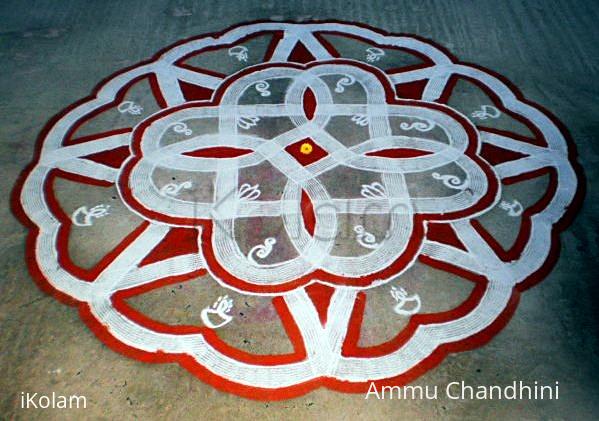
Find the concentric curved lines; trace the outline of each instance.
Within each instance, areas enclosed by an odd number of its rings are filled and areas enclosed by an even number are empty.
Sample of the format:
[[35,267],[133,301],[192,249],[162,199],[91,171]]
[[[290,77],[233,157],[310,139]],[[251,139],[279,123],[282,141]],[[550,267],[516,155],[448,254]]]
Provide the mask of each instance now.
[[[303,70],[292,67],[276,66],[255,71],[233,81],[222,95],[219,105],[183,108],[152,121],[141,135],[139,160],[133,165],[129,178],[119,183],[120,190],[129,188],[136,202],[130,205],[133,211],[143,215],[146,208],[171,218],[216,220],[211,247],[219,263],[233,276],[256,285],[283,285],[320,268],[336,276],[358,277],[380,271],[404,254],[410,243],[414,228],[413,213],[441,214],[466,210],[488,193],[487,174],[465,153],[471,140],[463,124],[444,112],[443,108],[428,108],[424,106],[387,104],[385,89],[375,75],[356,66],[344,64],[322,64]],[[323,213],[318,209],[334,208],[339,200],[333,200],[316,177],[339,166],[380,173],[387,189],[392,194],[386,199],[347,199],[345,205],[350,212],[391,213],[392,234],[371,252],[361,257],[343,257],[330,255],[338,225],[336,213]],[[247,259],[238,246],[233,226],[237,217],[283,216],[288,233],[300,232],[300,239],[289,237],[298,253],[295,258],[273,265],[259,265]],[[263,118],[254,105],[239,105],[239,98],[251,87],[277,79],[292,79],[283,102],[277,105],[281,111],[276,114],[291,118],[295,127],[269,140],[240,133],[237,122],[242,115]],[[366,103],[348,105],[367,117],[371,139],[349,148],[326,131],[325,127],[330,118],[343,113],[344,104],[335,107],[332,92],[323,80],[325,76],[346,77],[350,84],[359,84],[366,92]],[[191,172],[217,172],[213,202],[184,201],[177,197],[165,197],[157,187],[150,189],[146,187],[156,167]],[[267,161],[288,178],[296,192],[280,201],[244,201],[229,193],[237,189],[238,170],[258,165]],[[444,198],[410,198],[402,175],[430,171],[452,162],[464,170],[468,177],[469,189]],[[219,117],[219,133],[194,137],[163,147],[160,140],[167,129],[178,122],[187,121],[193,118]],[[443,130],[449,139],[449,144],[422,138],[391,135],[389,116],[423,119]],[[290,145],[309,137],[328,153],[327,157],[313,165],[303,166],[284,150]],[[306,190],[316,210],[315,234],[310,236],[296,219],[284,216],[297,203],[301,190]],[[183,154],[202,148],[238,147],[252,152],[239,157],[222,159],[189,157]],[[395,160],[367,155],[372,151],[398,147],[411,147],[428,152],[428,155],[406,160]],[[303,94],[309,88],[318,104],[312,120],[300,113]],[[375,206],[382,201],[383,212]],[[301,212],[297,206],[292,214],[297,215]],[[394,184],[403,185],[399,190]]]

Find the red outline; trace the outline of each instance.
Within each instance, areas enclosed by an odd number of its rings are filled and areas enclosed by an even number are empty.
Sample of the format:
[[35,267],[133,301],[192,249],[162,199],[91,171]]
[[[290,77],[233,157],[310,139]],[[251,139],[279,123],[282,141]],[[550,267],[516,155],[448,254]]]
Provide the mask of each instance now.
[[[34,250],[39,229],[26,215],[21,206],[20,199],[25,179],[39,162],[41,147],[48,132],[60,118],[76,107],[95,98],[98,91],[109,80],[138,66],[150,63],[155,60],[163,53],[176,46],[191,40],[210,36],[217,37],[237,27],[250,24],[263,23],[268,21],[243,22],[222,31],[182,40],[161,50],[150,59],[125,68],[101,81],[93,90],[91,95],[76,102],[50,119],[38,137],[33,160],[21,173],[12,192],[11,202],[13,213],[29,231],[26,242],[26,257],[31,275],[41,290],[63,302],[78,307],[82,319],[96,335],[102,341],[113,350],[141,361],[157,363],[170,362],[177,362],[202,380],[220,390],[253,399],[271,400],[286,399],[302,395],[320,387],[325,387],[340,391],[359,393],[368,390],[370,382],[350,383],[328,378],[320,378],[301,384],[275,390],[244,386],[216,376],[187,355],[144,352],[130,347],[112,337],[106,327],[100,324],[92,315],[86,303],[77,301],[55,289],[51,285],[43,276],[37,264]],[[363,24],[329,20],[304,23],[339,23],[361,27],[385,36],[394,36],[405,35],[433,45],[451,58],[454,62],[468,65],[479,69],[499,79],[508,86],[520,101],[538,109],[551,119],[565,137],[569,151],[569,161],[577,175],[578,181],[577,191],[564,216],[552,226],[550,255],[543,265],[524,282],[516,285],[508,305],[497,319],[489,326],[477,334],[464,340],[442,345],[429,356],[408,372],[396,377],[374,381],[378,385],[397,385],[409,383],[437,365],[450,353],[473,349],[486,343],[505,326],[513,314],[519,299],[520,293],[543,279],[549,272],[558,259],[559,251],[559,235],[572,221],[584,198],[586,186],[583,170],[576,160],[577,155],[575,145],[563,124],[551,113],[540,105],[525,99],[519,90],[508,80],[495,72],[473,64],[460,62],[444,48],[429,40],[409,34],[392,34]],[[458,269],[450,265],[432,261],[428,262],[437,265],[445,270],[454,271]],[[288,316],[282,316],[283,320]]]

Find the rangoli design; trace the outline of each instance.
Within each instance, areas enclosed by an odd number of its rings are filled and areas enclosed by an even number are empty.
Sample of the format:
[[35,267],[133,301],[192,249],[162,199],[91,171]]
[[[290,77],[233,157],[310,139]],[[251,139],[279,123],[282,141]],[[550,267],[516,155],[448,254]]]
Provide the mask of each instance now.
[[[82,317],[99,338],[114,349],[146,362],[176,362],[217,388],[254,399],[284,399],[321,387],[348,392],[365,391],[373,381],[383,385],[405,384],[436,365],[449,353],[481,346],[503,327],[513,312],[520,292],[544,277],[556,258],[557,236],[577,198],[577,177],[569,146],[558,122],[540,107],[529,102],[501,76],[477,66],[462,63],[439,46],[414,36],[396,36],[359,25],[335,22],[303,24],[266,22],[240,25],[223,32],[182,41],[142,63],[123,70],[102,82],[91,96],[71,106],[48,123],[40,138],[38,155],[16,188],[15,209],[32,231],[27,244],[31,273],[44,289],[64,301],[78,306]],[[253,328],[273,332],[259,352],[247,338]],[[174,296],[188,301],[185,312],[163,301]]]

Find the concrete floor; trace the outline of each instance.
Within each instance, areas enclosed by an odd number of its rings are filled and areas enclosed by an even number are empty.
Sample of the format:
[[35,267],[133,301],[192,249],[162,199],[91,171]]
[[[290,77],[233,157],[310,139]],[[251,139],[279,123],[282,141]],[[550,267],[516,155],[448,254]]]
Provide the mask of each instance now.
[[[16,1],[4,0],[0,6],[0,162],[2,174],[0,188],[0,419],[109,418],[263,418],[267,419],[308,417],[394,419],[485,419],[505,417],[524,419],[590,419],[599,417],[597,368],[599,314],[595,305],[599,297],[595,264],[598,254],[597,224],[599,212],[593,181],[599,174],[599,147],[593,143],[598,133],[599,74],[599,3],[547,1],[450,1],[436,2],[216,1],[204,2],[180,1]],[[24,254],[25,228],[16,221],[9,208],[10,192],[20,171],[31,160],[35,139],[46,121],[57,112],[88,93],[98,81],[117,70],[151,56],[155,51],[184,37],[220,30],[235,23],[258,19],[337,19],[362,22],[392,32],[414,33],[437,41],[464,61],[480,64],[505,75],[530,99],[548,108],[566,125],[576,143],[587,178],[587,197],[573,225],[562,234],[561,259],[544,282],[523,294],[519,308],[507,327],[484,348],[451,356],[416,383],[442,387],[450,381],[463,380],[470,384],[506,384],[514,380],[544,383],[560,382],[559,401],[455,401],[442,398],[435,401],[365,401],[362,396],[319,390],[299,398],[280,402],[256,402],[215,391],[176,365],[147,365],[122,356],[105,347],[80,320],[75,309],[61,304],[38,290],[27,271]],[[18,409],[20,391],[84,394],[88,399],[88,409],[69,412]]]

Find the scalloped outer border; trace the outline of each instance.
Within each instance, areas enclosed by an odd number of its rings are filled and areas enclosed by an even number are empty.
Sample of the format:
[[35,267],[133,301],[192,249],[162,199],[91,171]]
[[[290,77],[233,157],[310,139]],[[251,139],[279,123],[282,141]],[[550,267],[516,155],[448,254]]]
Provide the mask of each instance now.
[[[513,288],[512,295],[506,307],[496,320],[480,332],[463,340],[439,346],[433,353],[407,372],[395,377],[369,382],[351,383],[323,376],[304,383],[274,390],[241,385],[220,377],[201,366],[190,356],[182,354],[150,353],[133,348],[115,339],[104,325],[100,324],[93,316],[87,303],[78,301],[52,287],[42,274],[37,264],[34,249],[39,229],[26,215],[20,203],[20,198],[25,179],[39,161],[43,141],[51,127],[67,113],[76,107],[94,98],[100,88],[109,80],[136,67],[150,63],[175,46],[200,38],[220,36],[233,29],[250,24],[265,23],[269,20],[256,20],[233,25],[223,30],[183,39],[160,50],[149,59],[141,61],[118,71],[105,78],[96,85],[90,94],[67,107],[50,119],[38,136],[32,162],[24,168],[17,180],[11,195],[11,207],[14,214],[29,231],[25,246],[27,264],[32,278],[41,290],[62,302],[78,308],[81,318],[100,340],[112,350],[140,361],[151,363],[177,363],[205,382],[222,391],[257,400],[282,400],[300,396],[320,387],[326,387],[334,390],[353,393],[365,393],[372,382],[377,386],[407,384],[441,363],[448,354],[475,349],[487,343],[509,322],[515,311],[521,293],[543,280],[553,268],[559,258],[560,248],[559,234],[570,225],[581,206],[586,192],[586,180],[581,166],[577,161],[576,147],[567,129],[552,113],[542,106],[525,98],[517,87],[502,75],[479,65],[458,60],[453,54],[433,41],[413,34],[392,33],[357,22],[334,20],[315,20],[301,23],[306,24],[333,23],[354,25],[387,36],[408,36],[431,44],[448,56],[454,63],[469,65],[492,75],[508,86],[519,100],[540,110],[556,125],[566,140],[568,149],[568,159],[577,176],[577,189],[571,203],[561,219],[552,225],[550,254],[540,268]],[[425,256],[419,258],[432,266],[472,279],[471,273]],[[168,278],[165,282],[180,282],[197,273]],[[289,316],[275,303],[283,321]],[[298,23],[290,20],[279,23]]]

